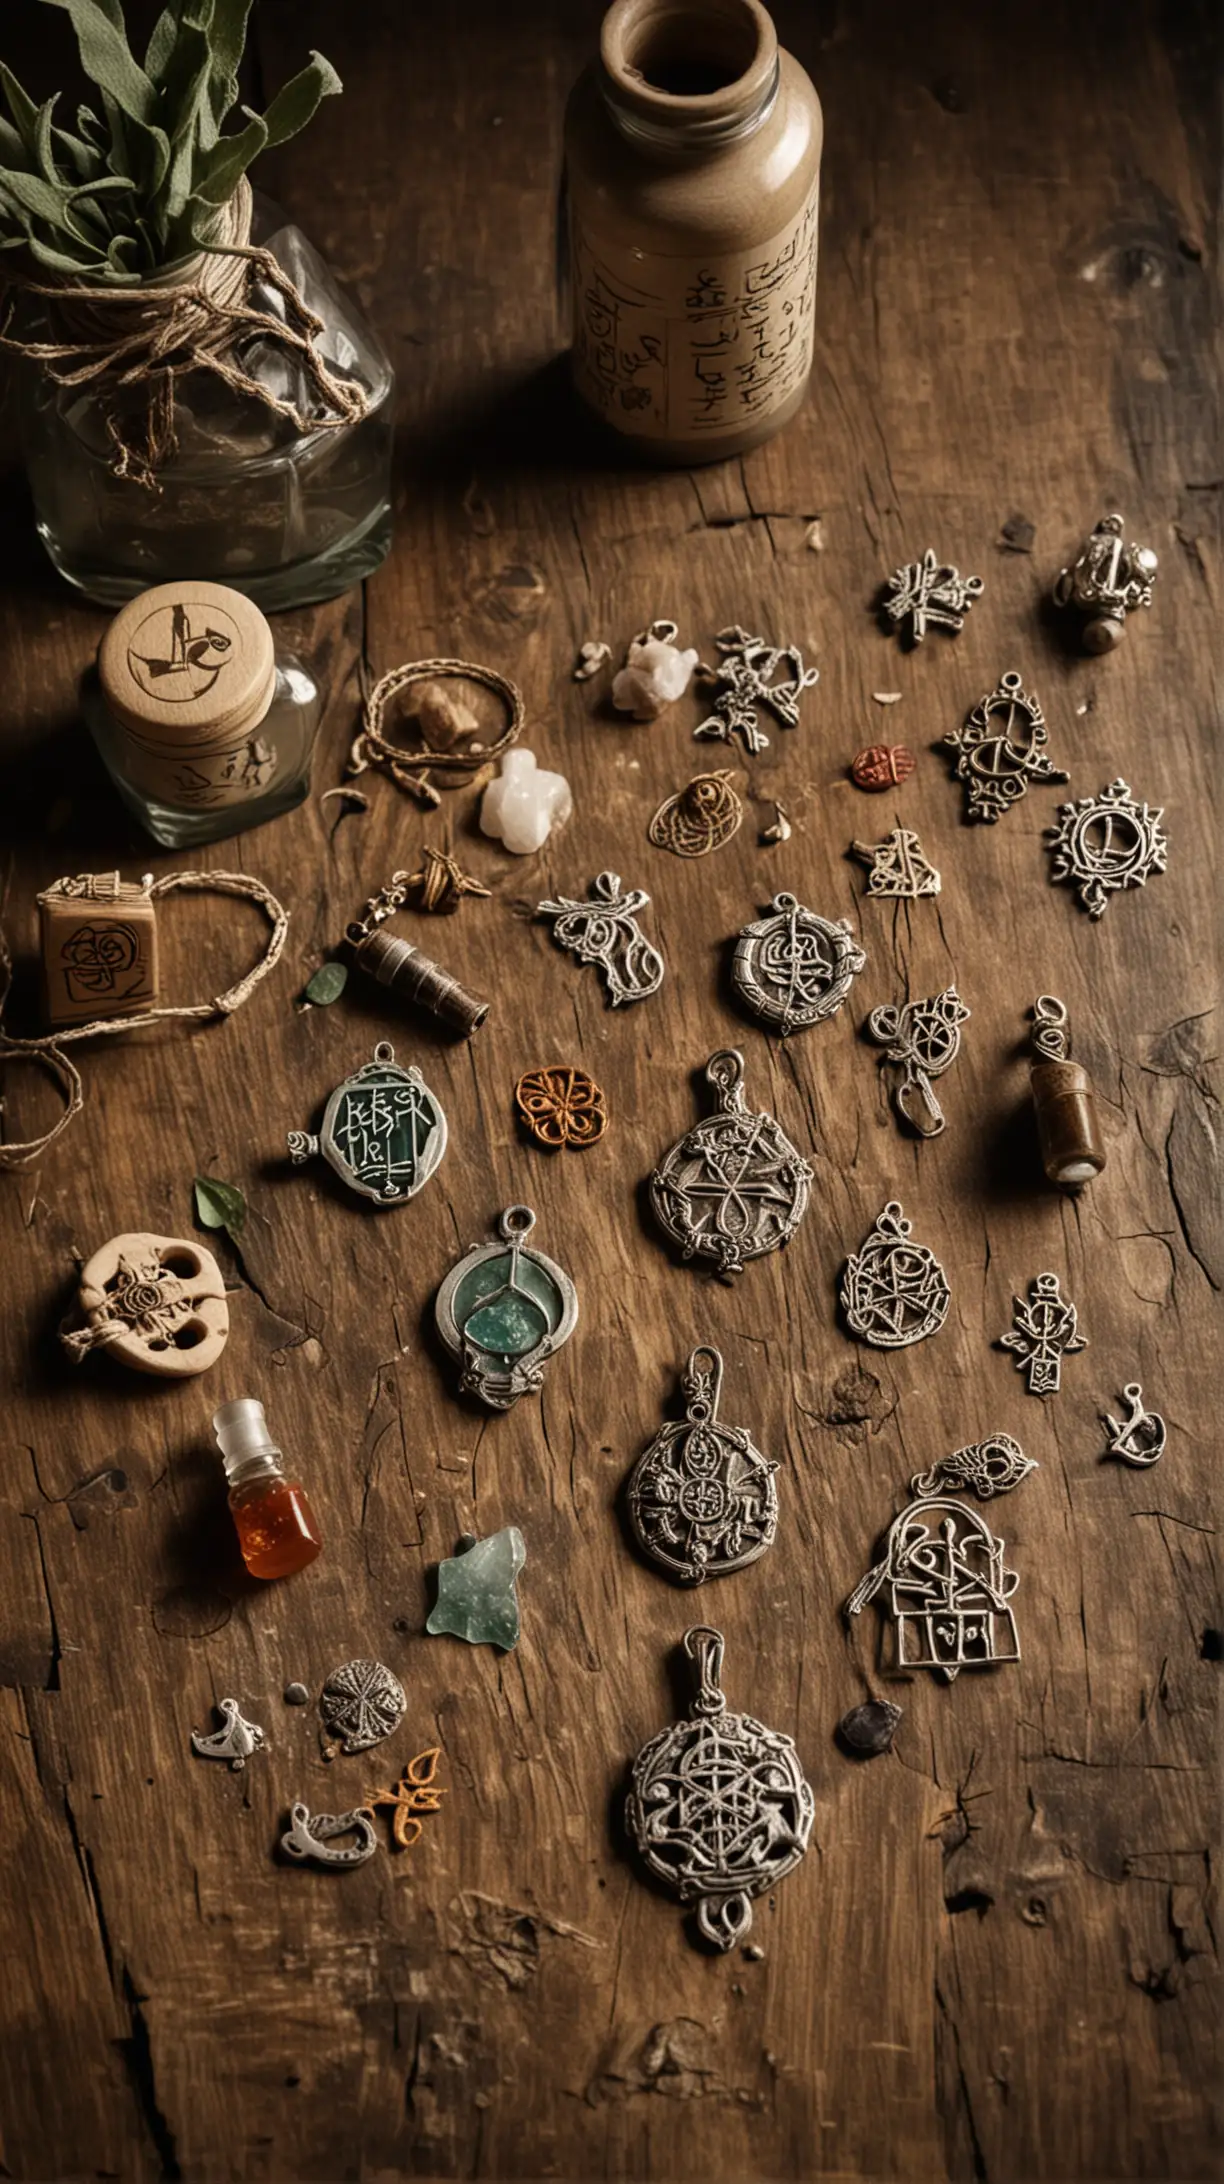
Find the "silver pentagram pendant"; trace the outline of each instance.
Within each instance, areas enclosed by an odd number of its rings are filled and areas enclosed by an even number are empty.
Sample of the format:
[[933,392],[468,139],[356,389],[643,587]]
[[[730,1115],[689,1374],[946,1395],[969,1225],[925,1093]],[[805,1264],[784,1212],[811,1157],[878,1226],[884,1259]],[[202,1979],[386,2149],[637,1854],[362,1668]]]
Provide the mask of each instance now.
[[835,1014],[845,1000],[855,976],[865,967],[866,954],[854,939],[849,920],[829,921],[802,906],[794,895],[783,891],[773,898],[768,916],[744,927],[738,937],[730,972],[740,1000],[782,1037],[796,1029],[804,1029]]
[[951,1299],[945,1271],[927,1247],[911,1242],[912,1224],[904,1217],[901,1205],[893,1200],[886,1205],[858,1253],[849,1256],[839,1296],[849,1331],[876,1347],[904,1347],[937,1332],[944,1324]]
[[744,1059],[738,1050],[725,1049],[711,1056],[704,1073],[718,1096],[718,1112],[695,1125],[666,1154],[650,1178],[651,1201],[661,1225],[686,1257],[713,1259],[719,1275],[728,1278],[740,1272],[746,1262],[784,1246],[796,1230],[806,1210],[813,1172],[772,1115],[749,1111],[743,1092]]
[[628,1514],[638,1544],[668,1575],[682,1583],[697,1584],[748,1566],[773,1544],[777,1522],[776,1464],[757,1451],[746,1429],[727,1426],[717,1419],[724,1363],[718,1350],[705,1344],[692,1351],[681,1378],[687,1409],[684,1420],[664,1425],[634,1466],[627,1487]]
[[578,1296],[571,1278],[555,1261],[525,1243],[537,1220],[533,1209],[520,1205],[505,1208],[498,1221],[498,1241],[473,1248],[453,1267],[440,1288],[435,1307],[436,1328],[445,1347],[461,1363],[460,1388],[495,1410],[509,1410],[521,1395],[541,1389],[546,1361],[571,1337],[578,1318]]
[[685,1633],[685,1650],[698,1667],[699,1688],[687,1720],[676,1722],[645,1745],[635,1758],[626,1810],[627,1827],[647,1868],[687,1905],[696,1904],[698,1933],[718,1950],[726,1951],[745,1938],[752,1925],[751,1899],[772,1889],[800,1862],[809,1844],[815,1803],[791,1739],[765,1727],[751,1717],[729,1712],[719,1684],[725,1642],[720,1631],[697,1627]]
[[1112,893],[1144,885],[1152,873],[1166,870],[1169,844],[1160,824],[1164,813],[1134,799],[1126,782],[1119,777],[1097,795],[1058,806],[1058,823],[1044,830],[1047,847],[1052,858],[1051,880],[1071,882],[1092,919],[1102,918]]
[[372,1062],[359,1069],[330,1094],[319,1135],[289,1131],[287,1147],[296,1166],[320,1154],[349,1188],[382,1206],[401,1203],[415,1195],[438,1169],[446,1148],[448,1131],[445,1114],[415,1064],[406,1070],[395,1064],[393,1045],[380,1041]]

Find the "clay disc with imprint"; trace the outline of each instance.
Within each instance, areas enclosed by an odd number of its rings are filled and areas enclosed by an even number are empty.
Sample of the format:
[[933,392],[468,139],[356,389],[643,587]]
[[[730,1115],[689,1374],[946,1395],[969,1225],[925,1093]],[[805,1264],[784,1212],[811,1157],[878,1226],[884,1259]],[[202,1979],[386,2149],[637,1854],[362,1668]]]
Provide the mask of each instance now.
[[123,1364],[158,1377],[190,1377],[206,1371],[220,1357],[229,1336],[229,1317],[223,1275],[212,1253],[195,1241],[135,1232],[116,1236],[94,1253],[81,1271],[79,1309],[90,1326],[107,1337],[104,1344]]

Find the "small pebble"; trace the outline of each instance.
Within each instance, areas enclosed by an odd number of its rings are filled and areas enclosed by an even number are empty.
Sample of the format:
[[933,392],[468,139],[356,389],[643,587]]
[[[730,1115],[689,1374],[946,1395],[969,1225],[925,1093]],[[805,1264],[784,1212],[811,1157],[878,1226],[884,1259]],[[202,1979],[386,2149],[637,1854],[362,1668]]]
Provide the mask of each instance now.
[[848,1711],[839,1724],[839,1736],[855,1753],[867,1756],[877,1756],[889,1750],[896,1731],[903,1717],[901,1708],[888,1701],[870,1701]]
[[789,839],[793,830],[785,808],[782,804],[775,802],[776,819],[773,823],[761,830],[760,840],[763,845],[773,845],[782,843]]
[[285,1703],[289,1705],[304,1705],[308,1703],[310,1694],[306,1685],[300,1682],[292,1681],[285,1686],[283,1695]]
[[754,1943],[746,1945],[743,1950],[744,1957],[749,1961],[756,1962],[763,1961],[765,1957],[765,1950],[758,1944]]
[[576,665],[573,671],[573,680],[580,681],[590,680],[611,657],[611,646],[605,641],[588,640],[582,644]]

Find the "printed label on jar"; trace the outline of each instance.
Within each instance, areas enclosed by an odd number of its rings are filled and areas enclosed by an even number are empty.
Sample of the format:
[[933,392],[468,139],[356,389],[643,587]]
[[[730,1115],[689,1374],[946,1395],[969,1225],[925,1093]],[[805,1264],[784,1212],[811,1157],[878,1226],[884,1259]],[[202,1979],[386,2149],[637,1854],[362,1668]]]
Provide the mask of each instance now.
[[584,231],[576,211],[572,215],[575,379],[583,396],[621,432],[645,438],[718,441],[777,411],[802,387],[812,363],[819,202],[815,190],[800,216],[787,228],[749,249],[704,260],[650,254],[603,242]]
[[279,768],[279,754],[273,743],[257,728],[225,748],[184,752],[181,748],[160,750],[134,736],[124,735],[124,776],[131,786],[149,799],[180,808],[207,809],[240,803],[268,792]]

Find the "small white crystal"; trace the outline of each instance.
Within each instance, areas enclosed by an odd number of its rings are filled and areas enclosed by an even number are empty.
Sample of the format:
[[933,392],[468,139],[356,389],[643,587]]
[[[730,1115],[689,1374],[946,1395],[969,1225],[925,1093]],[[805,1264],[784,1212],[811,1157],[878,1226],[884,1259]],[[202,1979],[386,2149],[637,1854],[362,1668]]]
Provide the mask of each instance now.
[[584,681],[592,678],[611,656],[611,646],[605,641],[588,640],[582,644],[577,663],[573,671],[573,680]]
[[630,644],[625,665],[615,677],[612,688],[612,703],[618,709],[644,722],[655,719],[665,707],[686,692],[698,662],[698,651],[678,649],[672,638],[656,636],[653,631],[661,627],[670,627],[674,633],[674,625],[655,624]]
[[568,782],[561,774],[540,768],[533,752],[520,746],[507,751],[501,761],[501,773],[485,788],[479,813],[482,833],[501,840],[506,849],[516,855],[529,855],[541,849],[553,826],[563,823],[572,813],[572,797]]

